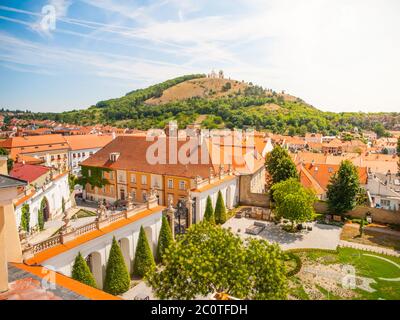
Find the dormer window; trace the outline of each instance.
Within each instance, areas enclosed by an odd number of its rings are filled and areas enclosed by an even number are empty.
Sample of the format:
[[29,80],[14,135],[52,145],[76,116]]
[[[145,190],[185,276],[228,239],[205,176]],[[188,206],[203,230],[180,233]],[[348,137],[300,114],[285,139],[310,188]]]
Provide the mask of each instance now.
[[120,153],[116,152],[112,153],[110,153],[110,155],[109,160],[113,162],[116,162],[118,159],[120,155]]

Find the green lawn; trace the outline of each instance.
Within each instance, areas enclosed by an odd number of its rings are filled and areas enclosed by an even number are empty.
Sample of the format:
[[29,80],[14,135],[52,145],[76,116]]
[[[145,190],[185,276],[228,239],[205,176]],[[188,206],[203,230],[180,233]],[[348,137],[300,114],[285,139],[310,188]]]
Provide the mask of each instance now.
[[96,213],[88,210],[82,209],[81,209],[71,218],[75,219],[76,218],[80,219],[78,218],[84,218],[89,217],[96,216]]
[[[337,252],[318,250],[297,250],[296,255],[300,256],[303,262],[306,259],[316,264],[349,264],[355,267],[357,275],[374,279],[376,283],[370,285],[377,291],[371,293],[360,289],[354,289],[358,295],[357,299],[378,300],[376,299],[395,300],[400,300],[400,268],[390,262],[380,259],[379,257],[389,260],[400,266],[400,258],[383,255],[349,248],[339,248]],[[291,278],[293,286],[291,290],[291,294],[299,299],[307,299],[309,298],[302,285],[301,281],[296,275]],[[316,285],[316,288],[324,295],[326,299],[341,299],[341,297],[337,297],[320,286]],[[390,281],[379,279],[381,278],[394,279],[398,278],[398,281]]]

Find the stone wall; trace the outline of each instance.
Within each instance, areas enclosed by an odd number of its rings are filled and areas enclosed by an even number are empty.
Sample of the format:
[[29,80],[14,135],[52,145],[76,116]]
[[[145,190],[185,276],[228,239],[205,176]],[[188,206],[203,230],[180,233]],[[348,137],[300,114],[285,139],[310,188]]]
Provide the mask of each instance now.
[[239,193],[240,197],[239,199],[240,205],[249,205],[254,206],[265,207],[269,208],[270,206],[270,202],[269,197],[267,193],[255,193],[251,192],[251,181],[253,177],[253,175],[241,175],[240,178],[240,191]]
[[[367,207],[363,206],[358,206],[353,210],[345,214],[353,218],[361,218],[365,217],[366,213],[369,212],[372,214],[372,218],[373,222],[388,224],[400,224],[400,211],[392,211],[383,209]],[[328,213],[328,208],[327,203],[319,201],[314,204],[315,211],[318,213]]]

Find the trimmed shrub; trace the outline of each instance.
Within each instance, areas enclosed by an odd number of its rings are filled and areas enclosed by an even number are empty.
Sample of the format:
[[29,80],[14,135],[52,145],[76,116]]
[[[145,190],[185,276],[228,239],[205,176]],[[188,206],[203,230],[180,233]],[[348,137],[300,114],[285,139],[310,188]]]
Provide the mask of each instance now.
[[114,236],[107,264],[105,281],[103,290],[108,293],[115,295],[121,294],[127,291],[130,287],[130,278],[128,270],[125,264],[123,256],[120,248]]
[[79,252],[75,259],[75,261],[72,270],[72,279],[76,280],[82,283],[95,288],[97,287],[96,282],[85,260],[82,256],[80,252]]
[[163,214],[162,219],[162,224],[158,240],[157,251],[157,258],[159,262],[162,262],[165,251],[170,245],[173,241],[172,233],[167,219]]
[[24,204],[22,207],[21,212],[21,221],[20,223],[22,230],[29,232],[30,228],[30,208],[28,204]]
[[204,215],[204,220],[205,220],[213,224],[215,224],[214,210],[212,205],[212,201],[209,195],[207,198],[206,205],[206,207]]
[[153,255],[151,250],[143,227],[141,227],[139,235],[138,243],[136,249],[133,272],[134,276],[144,277],[148,272],[152,271],[155,267],[155,263]]
[[226,210],[224,202],[221,191],[219,191],[215,209],[215,221],[217,224],[221,224],[225,223],[227,219]]
[[296,275],[301,269],[302,265],[302,262],[300,257],[292,252],[286,252],[286,257],[285,261],[288,261],[293,260],[296,264],[294,268],[286,273],[286,276],[289,277]]

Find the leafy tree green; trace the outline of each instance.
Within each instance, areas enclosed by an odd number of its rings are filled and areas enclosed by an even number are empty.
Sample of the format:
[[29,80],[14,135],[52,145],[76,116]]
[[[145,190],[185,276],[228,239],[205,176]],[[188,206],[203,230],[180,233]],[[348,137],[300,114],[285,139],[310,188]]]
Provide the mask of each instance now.
[[12,159],[7,156],[9,156],[9,151],[6,149],[2,147],[0,147],[0,156],[6,156],[8,157],[7,161],[7,169],[9,173],[13,167],[14,162],[13,159]]
[[222,224],[226,222],[227,218],[226,209],[222,195],[221,191],[219,191],[216,203],[214,215],[215,215],[215,222],[218,224]]
[[153,255],[150,247],[144,230],[141,225],[135,256],[133,269],[133,273],[135,276],[144,277],[148,273],[155,269],[155,263]]
[[284,218],[292,222],[292,231],[296,223],[309,221],[315,216],[314,203],[316,200],[314,193],[309,189],[304,188],[296,178],[292,178],[276,184],[272,186],[271,191],[272,192],[274,201],[276,205],[275,211],[278,218]]
[[104,291],[113,295],[118,295],[123,293],[129,290],[130,286],[130,276],[122,254],[121,250],[114,236],[113,238],[112,245],[110,251],[106,269],[106,273],[104,285]]
[[158,261],[162,262],[164,254],[174,240],[172,236],[172,233],[167,218],[163,214],[162,219],[162,223],[157,246],[157,255]]
[[214,210],[213,208],[212,201],[209,195],[207,198],[206,205],[206,207],[204,215],[204,220],[205,220],[213,224],[215,224]]
[[70,192],[73,192],[74,190],[75,185],[78,183],[78,179],[75,175],[71,174],[69,174],[68,179],[69,186]]
[[85,260],[82,256],[80,252],[79,252],[75,259],[74,264],[72,270],[72,279],[76,280],[82,283],[95,288],[97,287],[96,282]]
[[272,151],[266,155],[266,168],[271,177],[273,184],[292,178],[298,178],[298,175],[296,167],[294,163],[290,157],[287,151],[277,144]]
[[28,204],[24,204],[21,209],[21,218],[20,225],[22,230],[29,232],[30,230],[30,207]]
[[194,299],[197,295],[206,296],[215,292],[228,294],[243,299],[285,299],[287,292],[287,283],[283,255],[278,245],[271,245],[262,240],[254,240],[242,241],[239,237],[228,230],[204,221],[190,227],[184,235],[171,245],[168,256],[166,256],[163,269],[158,272],[154,271],[148,274],[146,280],[160,299]]
[[357,198],[360,191],[360,184],[359,177],[357,169],[350,160],[344,160],[341,164],[339,170],[331,178],[327,188],[328,205],[331,212],[338,214],[342,214],[351,210],[354,209],[357,204]]

